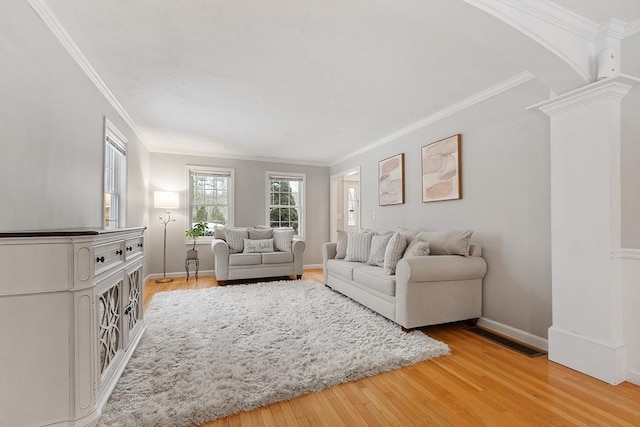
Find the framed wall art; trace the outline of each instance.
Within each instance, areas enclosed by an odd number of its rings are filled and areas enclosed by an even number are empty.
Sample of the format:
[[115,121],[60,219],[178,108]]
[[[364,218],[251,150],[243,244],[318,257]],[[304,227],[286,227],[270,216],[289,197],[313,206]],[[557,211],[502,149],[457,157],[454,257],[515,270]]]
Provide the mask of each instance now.
[[380,161],[378,167],[379,205],[384,206],[404,203],[404,153],[402,153]]
[[422,202],[428,202],[461,199],[460,169],[460,147],[461,135],[457,134],[436,142],[423,146],[421,152],[422,174]]

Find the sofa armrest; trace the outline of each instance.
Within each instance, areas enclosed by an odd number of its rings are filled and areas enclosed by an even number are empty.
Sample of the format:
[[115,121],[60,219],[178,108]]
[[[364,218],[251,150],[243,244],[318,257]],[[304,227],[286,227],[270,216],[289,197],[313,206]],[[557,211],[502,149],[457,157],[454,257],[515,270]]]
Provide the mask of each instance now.
[[292,250],[294,258],[294,274],[300,277],[303,273],[304,265],[304,251],[306,247],[305,241],[298,239],[293,238],[292,243]]
[[397,283],[422,282],[456,281],[463,280],[481,279],[486,275],[487,267],[485,260],[481,257],[477,256],[466,257],[457,255],[434,255],[430,256],[412,257],[399,260],[396,270],[396,275]]
[[216,280],[220,281],[224,281],[228,280],[229,264],[229,247],[226,241],[219,239],[213,239],[211,243],[212,250],[214,255],[214,267]]
[[327,242],[322,245],[323,263],[323,275],[324,283],[327,283],[328,274],[327,263],[329,259],[334,259],[337,253],[337,242]]

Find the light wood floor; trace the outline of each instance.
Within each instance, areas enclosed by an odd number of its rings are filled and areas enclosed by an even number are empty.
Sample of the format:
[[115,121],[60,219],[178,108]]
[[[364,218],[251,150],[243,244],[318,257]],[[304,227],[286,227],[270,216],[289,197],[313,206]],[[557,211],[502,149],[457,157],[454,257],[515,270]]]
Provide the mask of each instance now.
[[[529,358],[468,332],[464,324],[450,324],[423,328],[425,333],[448,344],[453,352],[450,356],[433,359],[408,367],[337,386],[301,397],[203,424],[207,427],[262,426],[535,426],[640,426],[640,387],[628,383],[612,386],[552,362],[545,357]],[[145,309],[155,293],[162,291],[202,288],[218,285],[213,277],[202,277],[199,281],[179,279],[167,284],[159,284],[152,280],[145,287]],[[322,270],[308,270],[303,277],[322,283]]]

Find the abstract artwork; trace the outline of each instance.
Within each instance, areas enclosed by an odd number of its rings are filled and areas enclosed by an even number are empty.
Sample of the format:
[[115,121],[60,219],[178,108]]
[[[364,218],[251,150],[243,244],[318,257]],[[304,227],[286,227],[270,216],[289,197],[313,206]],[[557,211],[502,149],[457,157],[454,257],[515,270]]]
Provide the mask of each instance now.
[[461,135],[457,134],[442,140],[427,145],[422,147],[422,201],[426,202],[461,199],[460,180],[460,143]]
[[379,162],[378,174],[379,180],[379,205],[382,206],[404,203],[404,153],[402,153],[386,159]]

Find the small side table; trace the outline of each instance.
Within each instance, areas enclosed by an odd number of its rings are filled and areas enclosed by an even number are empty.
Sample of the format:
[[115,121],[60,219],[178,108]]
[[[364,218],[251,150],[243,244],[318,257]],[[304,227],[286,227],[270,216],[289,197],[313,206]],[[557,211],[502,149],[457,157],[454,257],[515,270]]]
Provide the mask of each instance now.
[[185,267],[187,275],[187,282],[189,279],[189,265],[193,263],[194,265],[195,263],[195,277],[196,281],[198,280],[199,260],[198,258],[187,258],[185,261]]

